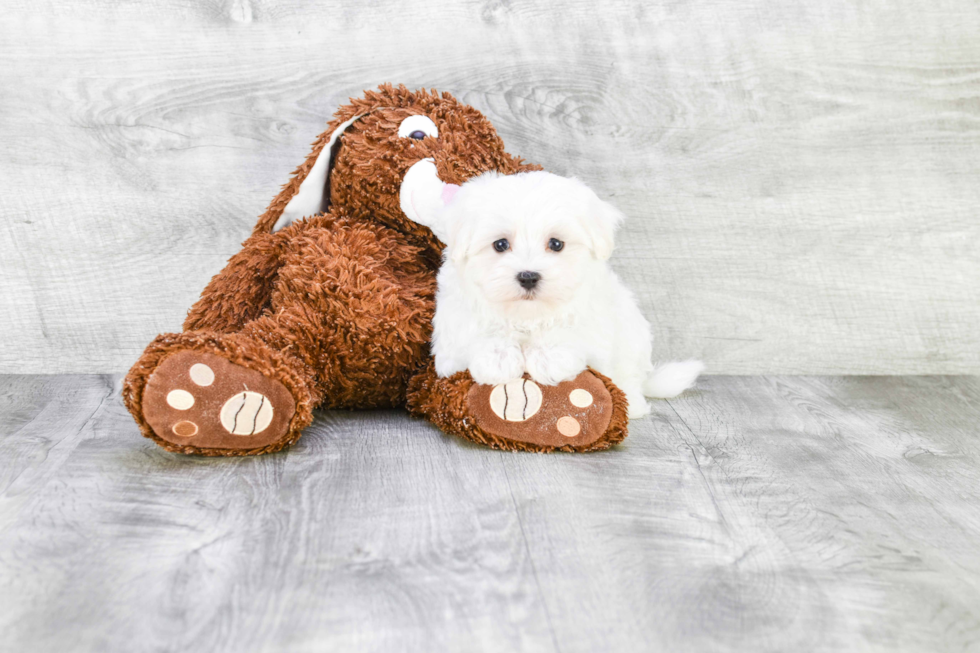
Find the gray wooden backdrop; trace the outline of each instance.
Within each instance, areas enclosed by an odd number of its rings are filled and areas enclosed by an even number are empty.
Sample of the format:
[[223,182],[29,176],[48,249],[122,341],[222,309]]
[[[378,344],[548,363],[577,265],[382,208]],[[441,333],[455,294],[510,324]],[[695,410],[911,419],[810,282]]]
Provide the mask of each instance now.
[[0,26],[0,372],[123,372],[155,333],[178,329],[187,308],[239,244],[340,102],[384,81],[449,90],[493,119],[510,150],[557,172],[581,177],[628,213],[615,265],[632,285],[655,329],[657,356],[701,356],[716,373],[980,373],[980,5],[974,0],[786,0],[595,2],[591,0],[398,1],[198,0],[6,0]]

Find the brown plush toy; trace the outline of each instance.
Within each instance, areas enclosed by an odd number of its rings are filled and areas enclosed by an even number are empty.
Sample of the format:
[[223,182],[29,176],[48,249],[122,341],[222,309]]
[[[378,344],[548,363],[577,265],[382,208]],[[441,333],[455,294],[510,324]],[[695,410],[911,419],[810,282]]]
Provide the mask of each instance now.
[[445,94],[385,85],[339,109],[310,154],[262,216],[244,246],[211,281],[189,313],[182,333],[162,334],[150,344],[124,380],[123,398],[144,435],[169,451],[217,456],[248,455],[277,451],[297,440],[317,407],[357,409],[402,406],[452,434],[501,449],[585,451],[604,449],[627,437],[626,397],[606,378],[591,370],[557,386],[541,386],[526,378],[496,387],[476,385],[466,372],[438,379],[429,352],[436,277],[443,247],[430,229],[433,207],[457,185],[489,169],[508,174],[537,168],[508,154],[489,121],[476,110]]

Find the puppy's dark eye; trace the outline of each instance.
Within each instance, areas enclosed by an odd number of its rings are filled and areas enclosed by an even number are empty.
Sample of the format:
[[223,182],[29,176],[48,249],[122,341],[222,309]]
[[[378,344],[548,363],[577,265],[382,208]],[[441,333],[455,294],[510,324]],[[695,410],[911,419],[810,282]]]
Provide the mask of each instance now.
[[551,251],[558,252],[562,251],[564,247],[564,242],[556,238],[551,238],[549,241],[548,247]]
[[499,254],[509,249],[509,243],[507,239],[499,239],[493,243],[493,247]]
[[409,137],[416,140],[421,140],[425,138],[426,134],[423,130],[415,130],[409,134]]

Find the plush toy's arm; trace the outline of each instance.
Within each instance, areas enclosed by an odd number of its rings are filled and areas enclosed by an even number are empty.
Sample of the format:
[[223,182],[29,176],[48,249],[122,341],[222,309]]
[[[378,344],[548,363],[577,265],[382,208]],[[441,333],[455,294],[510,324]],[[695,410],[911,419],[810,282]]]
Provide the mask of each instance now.
[[281,264],[280,258],[283,239],[279,234],[260,233],[252,236],[243,243],[242,250],[233,256],[222,270],[212,278],[199,299],[190,310],[183,326],[185,331],[198,330],[208,330],[220,332],[236,331],[248,322],[258,317],[269,303],[277,274]]

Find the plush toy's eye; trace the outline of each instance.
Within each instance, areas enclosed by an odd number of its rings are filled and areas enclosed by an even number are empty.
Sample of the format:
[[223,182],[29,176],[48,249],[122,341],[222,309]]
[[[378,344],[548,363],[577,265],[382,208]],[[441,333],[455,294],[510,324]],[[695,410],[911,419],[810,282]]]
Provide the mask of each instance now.
[[398,131],[399,137],[421,140],[427,136],[438,137],[438,129],[434,122],[426,116],[422,115],[413,115],[406,118],[400,123]]
[[548,247],[551,251],[558,252],[562,251],[564,247],[564,242],[556,238],[551,238],[549,241]]
[[494,250],[501,253],[509,249],[509,243],[507,239],[499,239],[493,243]]

